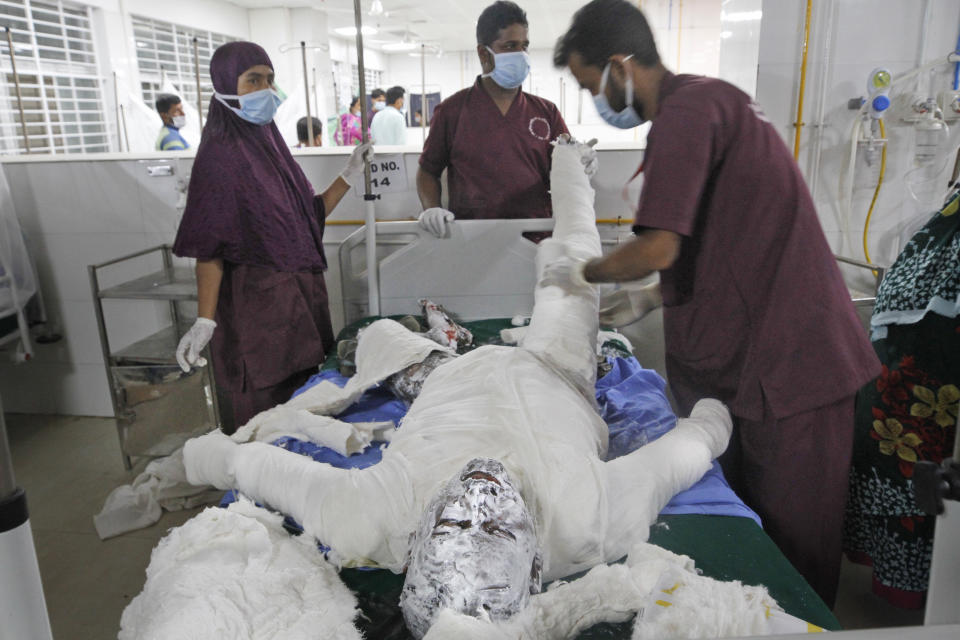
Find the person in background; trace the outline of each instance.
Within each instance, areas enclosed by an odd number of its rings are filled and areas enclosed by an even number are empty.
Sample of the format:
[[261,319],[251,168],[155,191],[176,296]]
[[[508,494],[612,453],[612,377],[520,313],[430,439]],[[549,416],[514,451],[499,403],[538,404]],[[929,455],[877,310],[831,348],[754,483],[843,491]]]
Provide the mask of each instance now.
[[375,115],[387,106],[386,101],[386,92],[382,89],[378,88],[371,91],[371,100],[372,112],[370,115],[371,123]]
[[353,96],[348,111],[340,116],[339,125],[335,135],[335,140],[338,145],[343,146],[353,146],[361,144],[362,140],[360,96]]
[[[524,218],[550,218],[552,213],[549,189],[551,142],[569,130],[554,103],[521,91],[529,71],[528,24],[525,12],[513,2],[499,1],[487,7],[478,18],[476,30],[477,53],[483,70],[474,85],[451,96],[437,106],[432,115],[429,134],[424,144],[416,179],[418,194],[423,210],[419,217],[420,225],[438,237],[445,236],[447,224],[455,219]],[[449,210],[441,207],[441,173],[448,172]]]
[[287,147],[273,119],[281,100],[275,90],[273,66],[268,55],[258,44],[237,41],[224,44],[215,51],[210,61],[210,74],[215,91],[192,171],[186,208],[172,250],[178,256],[196,258],[198,319],[181,339],[175,355],[183,371],[207,364],[201,353],[209,342],[218,389],[227,395],[234,419],[224,427],[229,432],[261,411],[285,400],[315,372],[334,343],[324,274],[327,264],[322,245],[325,220],[350,188],[351,181],[363,175],[364,155],[370,153],[369,144],[355,148],[340,176],[320,195],[314,195],[313,188]]
[[[642,12],[627,0],[594,0],[575,13],[570,29],[556,44],[554,65],[568,67],[583,89],[591,91],[600,116],[610,125],[626,130],[651,120],[643,162],[644,181],[633,229],[635,237],[604,257],[583,261],[563,257],[545,267],[543,281],[574,292],[593,283],[635,281],[659,270],[668,379],[682,415],[701,397],[715,397],[730,407],[735,426],[728,450],[719,460],[732,487],[762,518],[764,529],[829,607],[833,605],[839,579],[843,523],[854,430],[854,400],[858,388],[881,371],[819,222],[805,179],[776,129],[749,96],[727,82],[702,76],[672,74],[662,65],[650,27]],[[626,311],[617,326],[629,323],[651,307],[628,297],[622,301]]]
[[160,131],[154,148],[159,151],[182,150],[188,149],[189,145],[179,132],[186,125],[186,118],[180,97],[172,94],[160,94],[155,101],[155,107],[163,122],[163,126]]
[[394,86],[386,91],[386,106],[371,123],[371,136],[374,143],[378,145],[406,145],[406,123],[404,111],[405,91],[401,86]]
[[298,120],[297,125],[297,131],[298,141],[297,148],[307,147],[308,146],[317,147],[322,146],[322,125],[319,119],[311,117],[314,137],[312,143],[308,145],[309,137],[308,117],[303,117]]

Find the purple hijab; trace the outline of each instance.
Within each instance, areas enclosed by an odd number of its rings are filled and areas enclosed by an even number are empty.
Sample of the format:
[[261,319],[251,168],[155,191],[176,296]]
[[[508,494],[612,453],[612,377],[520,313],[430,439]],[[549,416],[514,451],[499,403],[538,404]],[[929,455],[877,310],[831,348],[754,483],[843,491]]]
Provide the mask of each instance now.
[[[285,272],[317,271],[326,268],[322,245],[324,214],[322,201],[314,196],[312,186],[292,156],[274,122],[259,126],[242,119],[215,98],[211,98],[207,119],[192,170],[186,206],[173,248],[175,255],[203,259],[219,258],[231,263],[266,267]],[[218,48],[211,57],[210,72],[215,91],[235,96],[239,75],[255,65],[273,66],[268,55],[261,46],[248,42],[230,42]]]

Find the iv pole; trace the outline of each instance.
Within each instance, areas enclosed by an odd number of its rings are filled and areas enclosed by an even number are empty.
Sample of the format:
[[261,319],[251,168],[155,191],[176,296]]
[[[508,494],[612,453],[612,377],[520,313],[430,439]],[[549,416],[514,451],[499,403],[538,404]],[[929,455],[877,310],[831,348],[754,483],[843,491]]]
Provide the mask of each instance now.
[[11,59],[11,63],[17,99],[18,107],[26,153],[30,154],[30,148],[29,139],[23,106],[19,77],[16,66],[14,47],[9,26],[5,27],[8,46],[8,51]]
[[422,83],[421,104],[421,124],[423,141],[425,142],[426,138],[426,129],[427,115],[429,111],[427,107],[427,103],[425,77],[425,59],[426,51],[425,44],[421,42],[421,79]]
[[[368,289],[368,314],[372,316],[380,315],[380,302],[378,278],[378,266],[376,252],[376,237],[375,200],[379,197],[371,192],[371,177],[370,162],[365,159],[364,166],[364,179],[366,264]],[[368,120],[368,113],[366,95],[362,29],[362,14],[360,6],[360,0],[354,0],[359,89],[361,112],[361,122],[362,142],[366,144],[369,140],[368,128],[366,124]]]
[[199,59],[199,54],[198,37],[193,37],[195,69],[195,75],[197,95],[197,101],[199,124],[201,131],[203,126],[202,96],[201,91],[201,81]]
[[301,40],[300,44],[302,56],[303,74],[306,107],[307,129],[308,135],[307,146],[312,148],[314,140],[313,120],[311,116],[309,83],[308,78],[306,46],[306,42]]

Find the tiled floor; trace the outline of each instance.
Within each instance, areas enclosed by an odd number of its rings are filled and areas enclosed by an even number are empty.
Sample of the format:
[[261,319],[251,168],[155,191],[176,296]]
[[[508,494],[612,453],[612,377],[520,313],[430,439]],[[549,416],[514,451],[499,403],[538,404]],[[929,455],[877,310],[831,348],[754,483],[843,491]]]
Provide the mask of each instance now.
[[[143,586],[151,550],[170,527],[179,526],[199,510],[166,514],[152,527],[101,542],[93,528],[92,516],[99,512],[108,493],[116,486],[130,482],[142,468],[142,462],[131,473],[123,470],[113,421],[108,419],[50,416],[6,415],[7,426],[17,483],[26,489],[36,547],[54,637],[59,640],[99,640],[116,637],[122,611]],[[845,562],[835,614],[846,629],[922,624],[922,612],[907,612],[891,607],[869,592],[870,570]]]

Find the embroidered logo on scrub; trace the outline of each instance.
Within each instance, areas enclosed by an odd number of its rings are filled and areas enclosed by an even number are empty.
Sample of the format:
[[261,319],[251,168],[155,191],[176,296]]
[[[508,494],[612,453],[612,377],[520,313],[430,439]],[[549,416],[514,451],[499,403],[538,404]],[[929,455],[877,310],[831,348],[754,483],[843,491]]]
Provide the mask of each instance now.
[[545,118],[539,117],[533,117],[529,122],[528,128],[531,134],[537,139],[545,141],[550,140],[551,134],[551,128],[549,123]]

